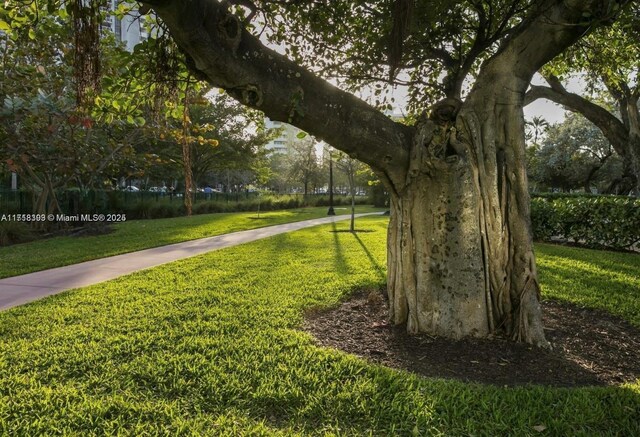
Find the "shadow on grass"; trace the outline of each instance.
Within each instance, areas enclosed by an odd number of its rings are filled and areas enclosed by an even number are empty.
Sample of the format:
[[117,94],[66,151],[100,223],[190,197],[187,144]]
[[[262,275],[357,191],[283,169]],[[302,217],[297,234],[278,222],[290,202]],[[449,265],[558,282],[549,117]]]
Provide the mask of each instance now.
[[357,241],[365,253],[367,257],[370,261],[373,267],[374,268],[379,279],[383,281],[386,280],[386,270],[380,265],[371,252],[357,234],[354,234],[354,237]]
[[604,260],[592,259],[579,260],[577,256],[579,263],[568,257],[546,254],[538,257],[538,267],[540,279],[545,297],[553,297],[578,303],[595,308],[604,308],[612,313],[624,317],[636,326],[640,328],[640,284],[637,280],[638,269]]
[[[286,426],[305,433],[314,434],[320,429],[337,429],[349,435],[532,435],[532,426],[543,424],[551,430],[553,435],[602,435],[606,434],[637,435],[640,395],[637,391],[626,387],[559,389],[537,386],[506,388],[448,380],[417,377],[408,373],[389,370],[350,356],[321,350],[308,354],[305,362],[288,362],[292,367],[310,369],[317,377],[317,384],[303,385],[303,381],[290,380],[277,384],[277,392],[290,394],[274,401],[273,395],[253,396],[248,412],[258,420],[264,420],[276,429]],[[302,395],[291,395],[300,388]]]
[[536,243],[536,251],[541,261],[544,261],[546,257],[551,261],[557,259],[574,264],[576,261],[598,269],[611,269],[613,265],[616,272],[635,276],[640,268],[640,254],[633,254],[622,252],[605,251],[593,249],[571,247],[544,243]]
[[335,253],[334,263],[337,271],[342,274],[347,274],[349,271],[348,265],[345,256],[344,251],[339,238],[336,224],[335,222],[331,224],[332,228],[333,238],[334,243]]

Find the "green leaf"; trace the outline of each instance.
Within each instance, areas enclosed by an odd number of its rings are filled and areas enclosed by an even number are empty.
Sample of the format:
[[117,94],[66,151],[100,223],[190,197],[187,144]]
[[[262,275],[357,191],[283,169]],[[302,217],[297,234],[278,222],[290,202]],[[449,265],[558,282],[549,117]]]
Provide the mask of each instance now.
[[307,133],[302,131],[300,132],[296,135],[296,138],[300,139],[304,139],[307,135]]

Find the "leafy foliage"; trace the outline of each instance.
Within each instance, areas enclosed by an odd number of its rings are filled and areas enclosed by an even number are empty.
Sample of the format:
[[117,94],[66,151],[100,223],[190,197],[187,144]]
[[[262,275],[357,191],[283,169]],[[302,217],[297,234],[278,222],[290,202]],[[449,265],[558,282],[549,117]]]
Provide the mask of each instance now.
[[562,79],[569,77],[573,74],[580,74],[587,79],[590,92],[596,92],[604,87],[609,87],[612,92],[635,82],[635,77],[640,67],[640,27],[638,21],[640,14],[640,7],[637,2],[631,2],[624,12],[612,25],[599,28],[558,57],[542,71],[546,74],[552,74]]
[[287,55],[325,77],[335,78],[350,91],[362,91],[366,86],[373,89],[372,102],[382,109],[388,109],[394,101],[391,92],[396,86],[407,87],[411,112],[415,113],[444,96],[459,97],[464,93],[465,80],[470,80],[482,61],[494,53],[500,41],[516,30],[525,14],[536,13],[537,3],[524,0],[480,2],[470,1],[444,1],[422,2],[381,0],[362,2],[341,0],[329,2],[256,2],[267,26],[267,34],[270,41],[284,46]]
[[[566,94],[559,80],[578,75],[586,81],[587,92],[582,103],[580,98],[573,98],[573,103],[569,105],[569,109],[590,115],[590,119],[605,133],[618,153],[624,160],[624,178],[620,178],[617,183],[622,190],[640,192],[640,84],[637,77],[640,67],[640,7],[637,2],[630,2],[617,21],[610,26],[600,28],[565,52],[542,70],[552,88]],[[614,101],[613,106],[597,103],[593,105],[594,98],[604,101]]]
[[554,188],[566,191],[572,189],[584,189],[590,193],[591,187],[597,187],[600,192],[605,192],[622,173],[622,165],[618,156],[614,154],[612,146],[605,138],[600,130],[579,114],[571,114],[563,122],[555,124],[547,128],[545,138],[540,146],[534,143],[529,149],[529,166],[528,170],[530,181],[539,190]]
[[633,198],[601,196],[564,196],[560,197],[536,197],[532,199],[531,215],[534,238],[541,240],[548,240],[552,237],[559,236],[588,247],[622,249],[629,249],[640,242],[640,201]]
[[[128,124],[129,114],[122,112],[117,100],[109,100],[108,105],[100,105],[111,96],[107,87],[104,95],[96,97],[96,111],[91,113],[78,106],[72,79],[73,61],[72,38],[62,14],[39,16],[38,26],[33,28],[19,27],[1,35],[3,48],[0,87],[2,102],[0,109],[0,140],[6,145],[0,152],[0,159],[10,170],[21,174],[23,183],[38,196],[34,212],[58,211],[55,189],[74,186],[84,189],[103,186],[109,174],[121,172],[123,168],[135,167],[137,158],[133,145],[142,138],[134,120]],[[106,39],[103,43],[116,62],[123,51],[112,46],[113,42]],[[104,69],[109,72],[115,68],[113,63],[103,62]],[[44,46],[40,41],[49,41]]]

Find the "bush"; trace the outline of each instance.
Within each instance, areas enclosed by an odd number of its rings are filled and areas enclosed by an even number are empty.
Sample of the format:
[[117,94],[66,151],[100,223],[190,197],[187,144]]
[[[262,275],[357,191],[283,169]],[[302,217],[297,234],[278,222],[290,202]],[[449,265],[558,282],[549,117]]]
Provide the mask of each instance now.
[[156,205],[149,201],[141,201],[131,205],[127,205],[125,211],[128,219],[147,219],[152,218],[151,213],[152,208]]
[[538,240],[548,240],[553,236],[557,234],[558,225],[553,202],[542,198],[533,198],[531,202],[531,219],[534,238]]
[[177,203],[168,204],[166,203],[159,203],[157,204],[152,204],[148,210],[149,218],[155,219],[158,218],[170,218],[179,216],[181,213],[181,205]]
[[125,203],[123,198],[120,192],[116,191],[105,191],[106,195],[106,210],[112,213],[121,213],[125,211]]
[[596,248],[630,249],[636,244],[640,242],[640,200],[632,198],[616,196],[550,196],[546,195],[533,197],[531,205],[531,214],[533,234],[536,240],[548,240],[554,236],[564,238],[575,243]]
[[30,227],[26,223],[14,221],[2,221],[0,224],[0,246],[6,246],[30,241],[34,239],[34,235]]

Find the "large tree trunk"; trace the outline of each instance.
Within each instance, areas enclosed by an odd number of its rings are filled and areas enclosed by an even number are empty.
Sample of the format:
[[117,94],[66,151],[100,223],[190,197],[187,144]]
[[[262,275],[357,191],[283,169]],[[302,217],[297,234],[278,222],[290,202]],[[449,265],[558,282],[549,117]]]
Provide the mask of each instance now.
[[433,173],[425,171],[417,175],[401,195],[391,194],[391,217],[388,233],[388,287],[391,319],[394,324],[406,323],[409,333],[426,332],[431,334],[459,338],[466,336],[485,336],[491,331],[490,310],[486,292],[485,269],[479,218],[480,206],[471,167],[463,161],[448,163],[444,162],[432,163]]
[[457,338],[466,336],[485,337],[491,334],[500,334],[516,340],[543,346],[547,345],[542,328],[539,294],[529,221],[529,200],[525,170],[524,135],[521,94],[486,90],[482,88],[469,98],[458,115],[455,125],[424,123],[416,135],[408,183],[404,190],[392,196],[392,215],[389,230],[388,275],[391,321],[396,324],[407,323],[408,332],[423,332]]
[[634,193],[636,197],[640,197],[640,113],[638,109],[637,101],[635,101],[631,110],[629,120],[630,127],[629,142],[628,146],[629,154],[629,167],[630,165],[634,181]]

